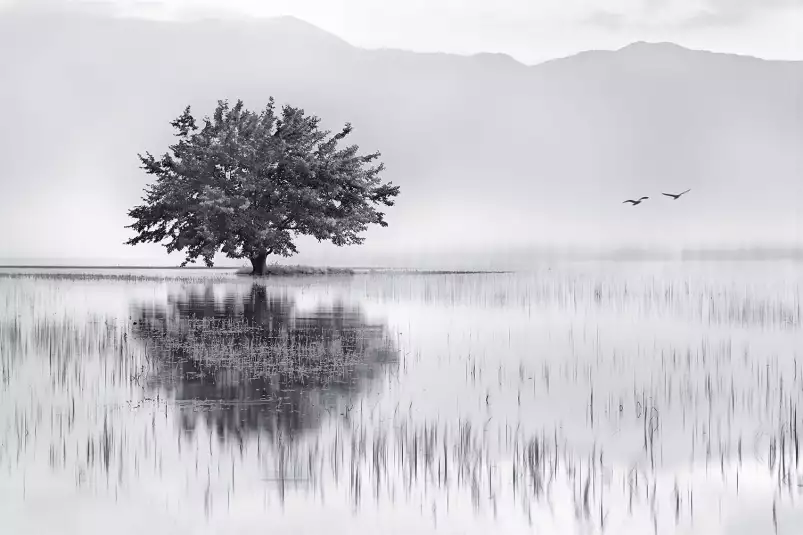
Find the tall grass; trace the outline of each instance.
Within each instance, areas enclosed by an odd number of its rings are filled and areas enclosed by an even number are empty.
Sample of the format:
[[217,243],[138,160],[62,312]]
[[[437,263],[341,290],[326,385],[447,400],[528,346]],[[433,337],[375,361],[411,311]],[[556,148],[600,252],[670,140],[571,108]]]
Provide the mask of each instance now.
[[[376,303],[410,303],[446,310],[442,324],[428,316],[416,323],[417,308],[397,332],[380,324],[275,320],[274,311],[258,320],[213,306],[205,318],[179,306],[173,313],[124,316],[42,312],[42,292],[64,292],[63,286],[29,286],[5,297],[19,312],[0,319],[0,467],[23,486],[24,474],[40,464],[74,479],[76,485],[123,496],[142,486],[181,499],[188,509],[212,515],[256,494],[275,497],[278,504],[305,504],[311,512],[321,504],[346,502],[355,511],[387,505],[429,515],[441,522],[464,504],[479,516],[532,524],[532,530],[614,532],[629,521],[646,532],[676,532],[713,513],[708,491],[721,497],[770,480],[775,491],[766,508],[766,527],[783,532],[791,526],[786,515],[799,498],[801,477],[798,405],[803,395],[803,372],[794,343],[801,340],[798,288],[794,283],[741,284],[725,281],[594,278],[561,273],[535,278],[496,275],[412,277],[373,275],[327,284],[321,292],[345,293]],[[462,315],[461,306],[488,314],[474,324]],[[298,292],[314,292],[314,284],[298,288]],[[267,496],[265,509],[276,511]]]

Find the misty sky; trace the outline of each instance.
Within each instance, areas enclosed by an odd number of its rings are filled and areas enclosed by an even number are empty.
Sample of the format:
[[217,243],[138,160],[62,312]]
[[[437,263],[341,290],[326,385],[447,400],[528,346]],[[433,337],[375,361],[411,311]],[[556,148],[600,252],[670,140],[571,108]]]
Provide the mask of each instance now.
[[[380,150],[388,166],[385,178],[403,187],[396,206],[388,210],[389,228],[370,228],[363,247],[339,248],[302,238],[294,262],[336,265],[411,265],[409,255],[427,258],[438,268],[446,255],[484,260],[534,247],[611,247],[784,246],[802,241],[803,145],[803,63],[766,61],[693,51],[667,44],[625,46],[636,41],[670,41],[690,48],[803,61],[803,0],[657,0],[594,2],[587,0],[407,1],[329,0],[228,0],[225,11],[210,0],[23,0],[0,0],[0,8],[50,13],[64,9],[125,16],[114,21],[93,17],[0,17],[0,74],[12,83],[0,85],[0,100],[9,104],[0,127],[0,228],[14,229],[0,234],[0,262],[62,263],[179,263],[180,252],[167,259],[161,245],[123,246],[132,235],[127,210],[137,202],[150,178],[139,169],[138,151],[161,153],[172,138],[168,123],[190,102],[197,115],[209,113],[216,98],[244,99],[248,108],[262,106],[268,94],[320,116],[328,129],[353,121],[356,142],[367,151]],[[363,48],[398,48],[421,52],[504,52],[529,65],[591,49],[619,49],[580,55],[530,68],[501,59],[369,51]],[[155,22],[235,16],[264,17],[259,24]],[[646,206],[624,208],[621,199],[653,195]],[[661,198],[660,191],[694,191],[678,203]],[[502,265],[453,265],[447,267],[509,268]],[[266,19],[288,14],[324,30],[290,19]]]
[[593,48],[614,49],[638,40],[675,42],[693,48],[752,55],[769,59],[803,59],[803,0],[415,0],[211,0],[0,0],[0,6],[33,9],[48,9],[67,6],[161,19],[172,19],[201,16],[295,16],[331,32],[358,46],[373,48],[388,47],[419,51],[439,51],[457,53],[504,52],[525,63],[535,63]]

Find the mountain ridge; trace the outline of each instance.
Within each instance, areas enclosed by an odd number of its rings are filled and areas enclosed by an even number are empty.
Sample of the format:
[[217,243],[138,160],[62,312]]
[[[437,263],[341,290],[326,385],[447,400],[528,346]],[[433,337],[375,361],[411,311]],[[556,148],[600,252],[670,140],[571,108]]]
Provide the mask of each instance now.
[[525,63],[506,53],[483,51],[462,54],[450,52],[430,51],[417,51],[392,47],[366,47],[357,45],[331,31],[326,30],[299,17],[291,15],[284,15],[269,17],[256,17],[224,12],[212,16],[207,14],[187,15],[177,19],[164,20],[132,15],[110,15],[107,11],[87,8],[47,6],[47,10],[27,10],[23,8],[0,10],[0,19],[18,17],[41,18],[55,18],[61,20],[83,20],[92,19],[98,22],[105,22],[112,19],[143,22],[148,24],[181,25],[204,24],[222,27],[236,25],[248,27],[262,26],[269,27],[285,26],[322,38],[338,42],[363,51],[376,51],[399,52],[418,55],[444,55],[459,58],[470,58],[483,59],[490,57],[506,61],[510,60],[524,67],[537,67],[550,62],[559,61],[581,55],[599,53],[613,53],[646,48],[670,48],[687,52],[697,52],[779,63],[803,63],[803,60],[769,59],[751,55],[717,51],[689,47],[672,41],[653,41],[638,39],[614,49],[590,49],[532,64]]

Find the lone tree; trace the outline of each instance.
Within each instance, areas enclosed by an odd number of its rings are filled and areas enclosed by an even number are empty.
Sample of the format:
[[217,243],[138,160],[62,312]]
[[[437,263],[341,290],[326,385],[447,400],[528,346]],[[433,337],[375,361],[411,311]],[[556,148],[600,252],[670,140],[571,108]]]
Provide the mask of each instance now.
[[365,238],[358,236],[371,224],[388,225],[377,205],[392,206],[400,188],[380,179],[384,165],[376,162],[380,153],[361,155],[356,144],[339,148],[337,144],[353,130],[349,123],[336,135],[319,129],[319,117],[305,115],[302,109],[286,106],[277,114],[272,96],[263,112],[257,113],[245,110],[241,99],[232,107],[225,101],[219,101],[213,117],[204,117],[204,127],[199,128],[188,106],[180,117],[172,122],[178,141],[159,160],[149,153],[139,155],[144,171],[157,177],[155,183],[147,186],[143,204],[130,210],[127,214],[136,221],[127,227],[138,233],[125,243],[132,245],[149,242],[163,243],[168,251],[187,251],[182,266],[201,258],[211,268],[214,256],[219,250],[231,258],[249,258],[255,276],[264,274],[268,255],[290,256],[298,252],[293,242],[297,235],[309,235],[339,246],[362,243]]

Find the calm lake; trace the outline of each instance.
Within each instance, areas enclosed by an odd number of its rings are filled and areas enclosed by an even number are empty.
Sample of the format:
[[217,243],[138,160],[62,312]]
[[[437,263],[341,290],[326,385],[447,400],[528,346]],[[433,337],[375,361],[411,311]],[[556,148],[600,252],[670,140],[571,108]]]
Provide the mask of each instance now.
[[219,270],[0,270],[0,516],[9,534],[58,534],[467,533],[681,533],[708,534],[802,533],[803,517],[798,408],[803,398],[803,333],[801,313],[803,266],[789,262],[581,262],[551,264],[512,274],[369,273],[346,276],[252,279]]

